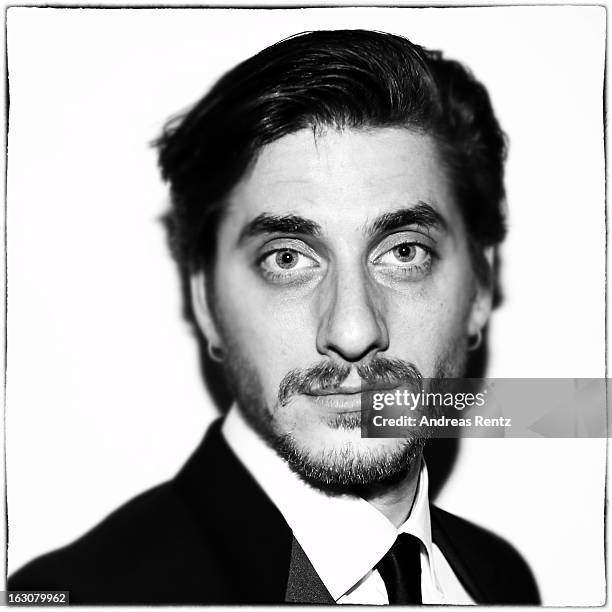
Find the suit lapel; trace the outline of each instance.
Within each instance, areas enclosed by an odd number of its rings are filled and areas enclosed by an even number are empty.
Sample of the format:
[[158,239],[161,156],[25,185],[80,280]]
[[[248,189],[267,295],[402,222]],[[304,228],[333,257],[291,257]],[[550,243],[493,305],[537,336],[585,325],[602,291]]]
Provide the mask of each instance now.
[[430,511],[433,542],[438,546],[464,588],[477,604],[488,603],[492,601],[483,590],[478,570],[465,552],[473,549],[468,542],[457,542],[457,538],[451,538],[444,526],[443,516],[440,510],[432,505]]
[[288,579],[285,601],[289,603],[316,604],[322,604],[333,605],[335,602],[309,560],[298,541],[294,538],[292,544],[291,560]]
[[202,443],[175,479],[174,483],[179,493],[193,512],[197,522],[201,525],[206,547],[211,549],[215,565],[219,565],[220,574],[227,579],[226,591],[232,602],[241,603],[281,603],[285,598],[293,539],[291,531],[281,514],[260,488],[230,449],[221,434],[221,420],[217,420],[209,428]]

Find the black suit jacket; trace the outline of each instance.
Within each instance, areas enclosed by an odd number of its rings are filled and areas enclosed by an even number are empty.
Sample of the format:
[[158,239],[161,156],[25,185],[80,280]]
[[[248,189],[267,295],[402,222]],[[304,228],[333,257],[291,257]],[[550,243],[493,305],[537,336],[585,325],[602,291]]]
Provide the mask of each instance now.
[[[283,517],[230,450],[220,432],[221,420],[210,427],[202,443],[175,478],[140,495],[114,512],[101,523],[72,544],[33,560],[8,579],[8,590],[68,590],[71,603],[92,604],[199,604],[300,602],[305,603],[334,603]],[[433,538],[470,595],[478,603],[539,604],[538,590],[528,566],[518,553],[504,540],[464,520],[432,506],[431,510]]]

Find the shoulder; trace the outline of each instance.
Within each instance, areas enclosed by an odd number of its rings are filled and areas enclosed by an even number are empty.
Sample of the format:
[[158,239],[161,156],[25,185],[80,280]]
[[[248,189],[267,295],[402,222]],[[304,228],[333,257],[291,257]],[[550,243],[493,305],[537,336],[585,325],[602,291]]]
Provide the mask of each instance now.
[[511,544],[496,534],[465,519],[432,505],[431,511],[433,528],[438,531],[443,531],[447,536],[451,537],[454,544],[458,547],[465,544],[477,550],[479,556],[488,561],[494,560],[499,564],[507,565],[513,569],[519,569],[527,566],[523,558]]
[[70,591],[70,603],[104,603],[162,601],[177,595],[165,593],[171,587],[184,588],[187,598],[192,578],[188,568],[210,571],[211,562],[207,563],[202,545],[205,535],[190,511],[175,491],[173,482],[166,482],[139,495],[116,510],[90,531],[69,545],[44,555],[29,563],[9,578],[8,585],[9,590],[55,590]]
[[472,590],[480,591],[487,603],[539,604],[540,600],[537,586],[529,565],[518,551],[507,541],[490,531],[462,518],[436,507],[432,505],[431,512],[433,538],[453,567],[463,576],[466,581],[472,583]]

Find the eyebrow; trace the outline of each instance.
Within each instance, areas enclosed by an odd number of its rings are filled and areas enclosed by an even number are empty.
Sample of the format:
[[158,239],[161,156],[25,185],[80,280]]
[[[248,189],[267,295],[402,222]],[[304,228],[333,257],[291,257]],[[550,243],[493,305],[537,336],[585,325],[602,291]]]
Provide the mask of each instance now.
[[376,219],[366,230],[367,235],[372,236],[378,234],[392,231],[405,226],[413,225],[417,225],[425,229],[433,229],[446,232],[448,231],[448,226],[444,218],[430,205],[424,202],[420,201],[415,207],[405,208],[392,212],[383,214]]
[[[277,233],[300,235],[319,237],[322,233],[321,225],[311,220],[297,215],[275,215],[267,213],[262,213],[246,225],[240,233],[237,244],[241,244],[250,238]],[[431,228],[447,232],[448,226],[443,217],[430,205],[420,201],[416,206],[382,214],[370,225],[365,230],[366,235],[370,236],[395,230],[405,226],[417,225],[426,229]]]
[[318,236],[322,233],[320,225],[313,221],[296,215],[274,215],[266,213],[262,213],[246,225],[242,230],[237,243],[241,243],[250,238],[256,237],[263,234],[281,233],[314,236]]

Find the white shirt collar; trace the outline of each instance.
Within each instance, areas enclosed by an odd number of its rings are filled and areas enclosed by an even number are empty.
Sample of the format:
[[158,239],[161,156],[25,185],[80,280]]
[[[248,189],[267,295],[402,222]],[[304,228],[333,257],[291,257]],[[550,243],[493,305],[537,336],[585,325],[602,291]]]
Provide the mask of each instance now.
[[245,421],[237,407],[233,406],[226,417],[222,430],[224,437],[235,454],[281,512],[316,571],[333,598],[337,600],[368,574],[393,544],[399,532],[406,532],[418,537],[425,547],[432,583],[436,584],[432,562],[432,543],[428,491],[428,475],[423,461],[416,494],[411,513],[405,523],[398,529],[381,513],[362,498],[348,494],[329,495],[303,481],[277,453],[266,444]]

